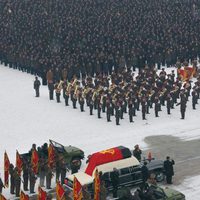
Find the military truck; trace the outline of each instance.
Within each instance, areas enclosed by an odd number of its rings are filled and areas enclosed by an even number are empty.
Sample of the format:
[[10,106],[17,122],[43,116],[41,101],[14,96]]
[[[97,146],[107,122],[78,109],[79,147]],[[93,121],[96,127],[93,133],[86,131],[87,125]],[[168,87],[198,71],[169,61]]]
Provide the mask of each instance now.
[[83,158],[84,160],[84,152],[80,149],[76,147],[70,145],[68,146],[63,146],[63,145],[56,142],[52,140],[49,140],[51,144],[52,144],[55,149],[57,154],[63,156],[67,164],[69,169],[70,169],[73,161],[77,161],[76,162],[78,165],[80,169],[80,167],[82,162],[81,161]]
[[[70,145],[68,146],[63,146],[63,145],[52,140],[49,140],[50,144],[52,144],[55,150],[56,156],[57,157],[61,157],[62,159],[64,158],[68,168],[71,169],[72,162],[76,160],[77,168],[80,168],[82,162],[81,161],[83,158],[84,160],[84,152],[80,149],[76,147]],[[46,159],[48,158],[48,146],[46,142],[46,147],[44,148],[43,149],[44,145],[41,147],[39,147],[37,148],[39,156],[40,157],[42,157]],[[27,153],[21,154],[21,157],[28,162],[32,161],[31,160],[31,150]]]

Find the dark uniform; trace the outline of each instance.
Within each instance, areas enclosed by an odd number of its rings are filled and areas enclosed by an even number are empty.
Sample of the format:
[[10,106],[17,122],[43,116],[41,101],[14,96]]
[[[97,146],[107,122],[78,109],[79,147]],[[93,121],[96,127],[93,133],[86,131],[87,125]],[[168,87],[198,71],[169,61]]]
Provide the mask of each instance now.
[[115,115],[116,121],[116,125],[121,125],[119,124],[120,116],[120,107],[117,105],[115,108]]
[[35,184],[37,178],[35,174],[32,169],[31,167],[29,170],[29,175],[30,189],[30,193],[36,193],[34,192]]
[[48,83],[49,95],[49,99],[51,100],[55,99],[53,98],[54,96],[54,86],[53,81],[51,81]]
[[9,168],[10,180],[10,193],[13,194],[14,194],[15,186],[14,170],[14,168],[13,164],[10,164]]
[[4,184],[3,183],[1,177],[0,180],[0,195],[2,192],[3,186],[5,188]]
[[34,88],[36,92],[36,97],[39,97],[39,89],[41,84],[39,80],[38,81],[38,77],[35,77],[34,86]]
[[170,158],[171,157],[167,156],[165,161],[164,162],[164,167],[166,176],[166,180],[168,184],[172,184],[172,177],[174,174],[173,165],[175,164],[174,160],[170,160]]
[[135,149],[133,151],[133,156],[137,158],[140,163],[141,161],[141,157],[142,151],[139,147],[139,145],[135,145]]
[[53,174],[51,169],[47,164],[46,166],[46,171],[45,169],[46,173],[46,189],[51,189],[51,181]]
[[177,104],[177,106],[180,105],[181,117],[181,119],[184,119],[185,117],[186,106],[187,102],[187,98],[185,94],[183,93],[179,96],[181,96],[181,100],[180,103]]
[[149,171],[147,167],[147,162],[145,161],[143,166],[141,167],[142,177],[143,184],[145,184],[149,177]]
[[24,191],[28,191],[28,180],[29,172],[28,163],[24,161],[23,162],[23,168],[22,166],[23,174],[23,187]]
[[21,178],[19,174],[19,171],[17,167],[14,168],[14,173],[13,171],[14,175],[13,173],[15,184],[16,197],[19,197],[20,195],[20,190],[21,182]]
[[154,102],[155,103],[154,107],[155,113],[155,117],[159,117],[158,114],[158,113],[160,109],[160,104],[159,99],[156,95]]
[[116,198],[117,197],[117,193],[119,184],[119,171],[118,173],[117,169],[114,168],[110,175],[111,181],[113,188],[113,198]]

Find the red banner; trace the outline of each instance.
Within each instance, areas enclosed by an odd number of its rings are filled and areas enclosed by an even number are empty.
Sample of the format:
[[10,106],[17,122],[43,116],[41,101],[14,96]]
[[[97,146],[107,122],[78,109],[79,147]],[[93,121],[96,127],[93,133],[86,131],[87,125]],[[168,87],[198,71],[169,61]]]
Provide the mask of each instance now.
[[100,152],[95,153],[90,156],[88,165],[85,171],[88,175],[92,176],[94,170],[96,166],[110,162],[122,159],[123,157],[122,153],[120,149],[116,147],[117,148],[113,148],[105,150],[104,150]]
[[7,200],[1,193],[0,195],[0,200]]
[[76,177],[74,177],[73,186],[73,194],[74,200],[82,200],[83,197],[82,192],[82,186]]
[[59,181],[58,180],[56,187],[56,199],[59,200],[63,200],[64,198],[65,191],[61,185]]
[[8,187],[9,185],[9,170],[10,162],[7,154],[5,151],[4,156],[4,183],[5,187]]
[[35,174],[39,173],[38,172],[38,165],[39,159],[38,152],[34,149],[32,152],[31,162],[32,166],[32,169]]
[[38,187],[38,200],[47,200],[47,195],[46,191],[45,191],[40,187]]
[[190,80],[195,75],[196,71],[197,70],[193,67],[191,66],[187,66],[189,67],[186,67],[178,69],[177,74],[178,72],[178,74],[181,78],[183,81]]
[[21,190],[20,196],[20,200],[29,200],[29,196],[27,195],[22,191]]
[[95,172],[94,185],[94,200],[100,200],[100,179],[99,174],[97,168]]
[[50,144],[48,148],[48,164],[50,168],[53,168],[55,164],[55,150],[52,144]]
[[18,170],[19,174],[20,176],[21,174],[23,165],[23,161],[19,153],[18,152],[17,150],[16,153],[16,167],[17,167],[19,171]]

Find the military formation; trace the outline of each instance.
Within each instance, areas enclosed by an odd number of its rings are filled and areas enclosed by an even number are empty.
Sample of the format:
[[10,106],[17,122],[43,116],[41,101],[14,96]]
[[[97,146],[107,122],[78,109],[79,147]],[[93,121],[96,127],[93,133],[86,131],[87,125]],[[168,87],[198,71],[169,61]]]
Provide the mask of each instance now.
[[94,115],[95,112],[98,119],[102,118],[102,113],[105,113],[107,122],[111,122],[111,119],[114,118],[116,125],[120,125],[120,121],[124,119],[124,115],[127,114],[130,123],[134,122],[138,113],[141,112],[142,116],[142,120],[147,120],[151,109],[155,113],[155,117],[159,117],[159,113],[165,105],[167,109],[167,114],[170,115],[173,108],[174,110],[176,106],[180,105],[181,119],[185,119],[186,105],[188,104],[189,96],[192,96],[192,108],[195,109],[200,97],[200,79],[198,75],[194,84],[189,80],[182,81],[180,77],[176,75],[174,70],[167,74],[164,67],[159,73],[155,69],[149,68],[147,65],[144,69],[140,70],[138,74],[136,74],[131,70],[125,68],[119,73],[112,72],[110,75],[102,74],[92,77],[89,76],[85,78],[79,79],[74,75],[72,79],[68,80],[66,76],[66,71],[53,70],[49,70],[46,75],[49,92],[49,99],[53,101],[54,97],[59,104],[64,97],[65,106],[69,106],[71,100],[71,104],[74,109],[79,108],[81,112],[84,112],[86,107],[88,107],[89,115]]

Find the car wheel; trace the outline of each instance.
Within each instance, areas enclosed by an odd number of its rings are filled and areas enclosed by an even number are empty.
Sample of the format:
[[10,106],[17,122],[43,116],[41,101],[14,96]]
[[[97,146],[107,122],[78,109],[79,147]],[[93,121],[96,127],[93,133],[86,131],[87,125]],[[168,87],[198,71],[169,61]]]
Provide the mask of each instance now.
[[155,173],[155,178],[157,182],[162,182],[164,179],[164,173],[161,171],[157,171],[153,173]]

